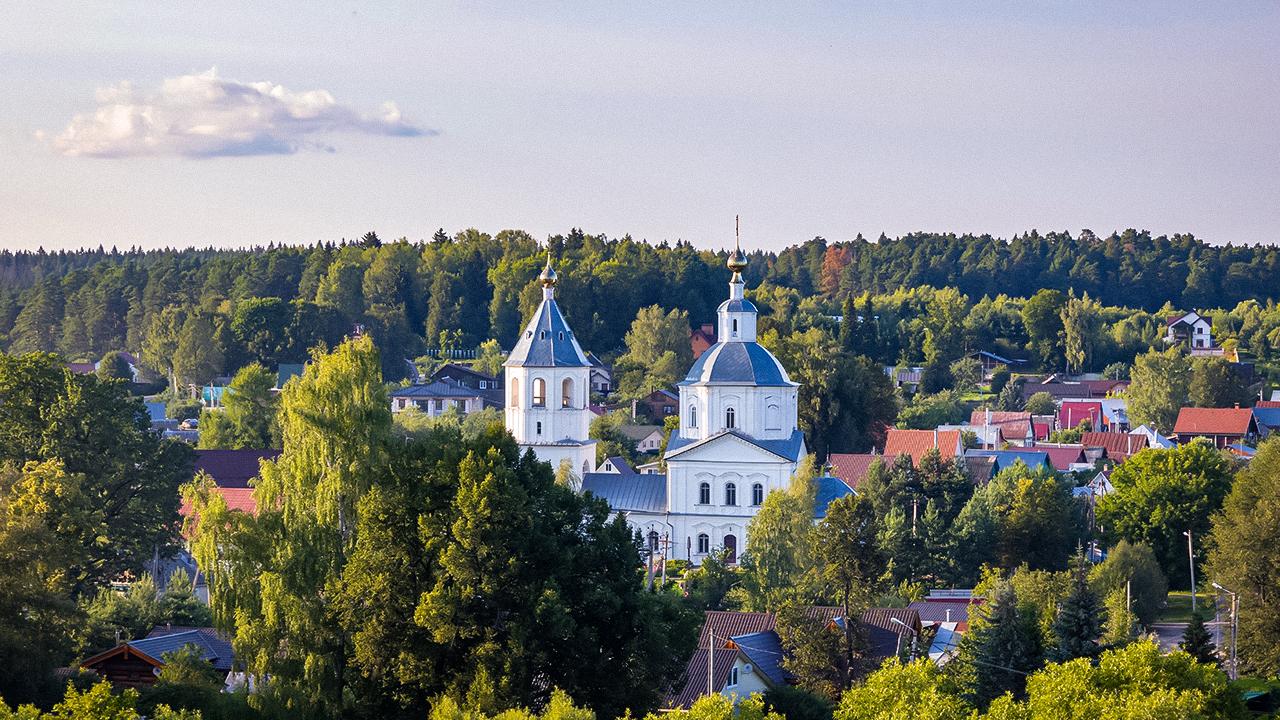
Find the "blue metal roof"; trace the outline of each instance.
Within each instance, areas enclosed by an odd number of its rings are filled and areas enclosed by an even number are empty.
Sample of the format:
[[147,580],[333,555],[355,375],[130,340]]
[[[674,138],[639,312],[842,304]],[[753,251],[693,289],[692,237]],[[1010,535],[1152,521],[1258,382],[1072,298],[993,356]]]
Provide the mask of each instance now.
[[514,367],[590,367],[590,363],[575,339],[554,298],[548,297],[541,302],[504,365]]
[[459,384],[441,381],[435,381],[430,383],[419,385],[414,385],[398,388],[390,393],[390,398],[429,398],[444,397],[463,398],[484,397],[483,393],[477,390],[463,386]]
[[1030,449],[1022,450],[992,450],[970,449],[965,452],[965,456],[994,457],[995,461],[994,474],[1013,466],[1016,462],[1021,461],[1029,468],[1033,470],[1042,465],[1054,469],[1047,453]]
[[826,517],[828,506],[838,499],[855,493],[845,482],[838,478],[830,476],[823,476],[817,479],[817,492],[815,502],[815,519],[822,519]]
[[215,669],[228,671],[232,669],[233,654],[231,644],[222,638],[214,630],[200,628],[169,633],[162,630],[146,638],[128,642],[129,646],[157,660],[162,660],[165,654],[177,651],[187,646],[193,646],[199,651],[202,658],[210,662]]
[[755,342],[730,341],[717,343],[703,353],[691,368],[682,384],[705,384],[709,383],[746,384],[761,386],[794,386],[781,364],[767,349]]
[[736,430],[726,430],[702,440],[690,439],[674,434],[669,438],[666,454],[669,457],[681,449],[704,443],[709,442],[723,435],[732,435],[777,455],[792,461],[799,461],[804,445],[804,439],[803,432],[797,429],[787,439],[767,440],[758,439]]
[[729,299],[721,303],[716,312],[741,312],[758,313],[756,306],[749,300],[743,298],[741,299]]
[[1280,408],[1269,407],[1265,408],[1254,407],[1253,413],[1258,423],[1265,425],[1272,428],[1280,428]]
[[585,473],[582,479],[582,491],[588,492],[608,502],[612,510],[619,512],[636,512],[661,513],[667,511],[666,486],[666,476],[662,474],[634,474],[624,475],[616,473]]
[[779,635],[773,631],[763,631],[735,636],[730,639],[751,662],[755,670],[766,677],[776,686],[784,685],[791,675],[780,665],[784,655]]

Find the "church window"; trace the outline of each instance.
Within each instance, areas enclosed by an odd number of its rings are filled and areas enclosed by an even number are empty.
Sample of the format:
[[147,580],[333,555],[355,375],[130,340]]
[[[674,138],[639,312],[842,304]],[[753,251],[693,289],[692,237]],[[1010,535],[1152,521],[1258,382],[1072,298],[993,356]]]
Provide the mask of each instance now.
[[737,506],[736,489],[736,484],[731,482],[725,485],[724,493],[725,501],[725,505],[732,506]]
[[519,382],[519,378],[512,378],[511,383],[511,403],[512,407],[520,407]]
[[574,389],[574,384],[572,378],[565,378],[562,383],[562,394],[561,399],[563,408],[568,408],[572,406],[572,397]]
[[696,405],[691,405],[689,408],[689,427],[693,428],[697,428],[697,412]]
[[762,505],[764,497],[764,489],[762,483],[755,483],[752,487],[752,506],[758,506]]
[[533,381],[533,398],[532,403],[534,407],[545,407],[546,401],[546,384],[544,378],[535,378]]
[[733,335],[736,336],[738,331],[738,320],[734,318],[731,322],[731,327]]
[[564,340],[564,332],[562,331],[558,333],[558,339],[562,341]]
[[697,537],[697,552],[700,554],[706,554],[710,552],[710,539],[708,535],[704,533],[700,533]]
[[541,436],[542,432],[542,422],[538,421],[540,422],[536,422],[536,434]]
[[650,531],[648,534],[648,548],[650,552],[657,552],[659,548],[659,534],[655,531]]
[[711,503],[711,487],[709,482],[701,482],[699,488],[699,504],[708,505]]
[[735,419],[736,421],[736,412],[734,408],[731,407],[726,410],[725,417],[725,427],[728,429],[734,429],[736,426]]
[[546,338],[546,331],[544,330],[539,332],[539,339],[541,339],[545,340]]

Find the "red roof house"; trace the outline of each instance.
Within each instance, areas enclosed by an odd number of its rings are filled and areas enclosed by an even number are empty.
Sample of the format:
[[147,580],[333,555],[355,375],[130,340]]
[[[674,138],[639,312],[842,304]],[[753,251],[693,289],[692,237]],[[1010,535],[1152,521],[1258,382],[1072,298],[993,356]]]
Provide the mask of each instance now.
[[[852,489],[856,489],[865,478],[871,465],[878,460],[883,461],[887,460],[884,456],[873,454],[833,453],[828,455],[827,461],[831,468],[831,475],[841,480]],[[891,457],[888,461],[892,461]]]
[[1000,428],[1002,437],[1014,445],[1021,445],[1025,443],[1028,437],[1032,437],[1032,418],[1030,413],[1024,412],[1000,411],[981,409],[976,409],[971,412],[969,424],[976,426],[996,426]]
[[696,360],[708,349],[716,343],[715,334],[715,324],[707,323],[691,331],[690,341],[693,357]]
[[1211,439],[1216,447],[1222,448],[1230,444],[1253,439],[1259,433],[1255,415],[1250,408],[1184,408],[1180,410],[1173,432],[1174,438],[1180,443],[1185,443],[1197,437],[1203,437]]
[[1081,444],[1087,448],[1101,448],[1105,451],[1106,457],[1118,463],[1123,463],[1130,457],[1148,447],[1148,439],[1146,435],[1137,434],[1106,432],[1087,432],[1082,435]]
[[1057,418],[1059,427],[1066,429],[1075,428],[1079,426],[1081,422],[1088,421],[1091,430],[1100,430],[1104,425],[1102,404],[1098,402],[1063,401],[1059,409]]
[[900,455],[910,455],[913,463],[918,465],[926,452],[932,449],[939,450],[942,460],[950,460],[963,453],[962,433],[958,430],[918,430],[890,428],[887,434],[884,452],[885,457],[894,458]]

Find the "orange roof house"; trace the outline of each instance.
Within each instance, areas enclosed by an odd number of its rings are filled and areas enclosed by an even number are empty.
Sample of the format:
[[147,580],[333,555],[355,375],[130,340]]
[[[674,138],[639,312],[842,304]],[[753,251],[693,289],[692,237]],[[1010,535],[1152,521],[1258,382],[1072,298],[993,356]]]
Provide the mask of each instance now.
[[925,453],[932,449],[938,449],[943,461],[950,460],[963,453],[962,433],[958,430],[916,430],[892,428],[888,430],[883,456],[893,458],[899,455],[910,455],[914,464],[919,464]]
[[856,489],[866,476],[872,464],[878,460],[892,463],[892,458],[887,459],[883,456],[874,454],[832,453],[828,455],[827,461],[831,468],[831,475],[841,480],[852,489]]
[[1013,445],[1021,445],[1026,444],[1029,438],[1034,438],[1031,414],[1027,412],[987,410],[985,409],[976,409],[971,412],[969,424],[973,426],[984,426],[999,427],[1003,438]]
[[1180,411],[1172,433],[1179,444],[1188,442],[1197,437],[1203,437],[1211,439],[1216,447],[1222,448],[1232,443],[1254,437],[1259,433],[1255,415],[1250,408],[1188,408],[1184,407]]

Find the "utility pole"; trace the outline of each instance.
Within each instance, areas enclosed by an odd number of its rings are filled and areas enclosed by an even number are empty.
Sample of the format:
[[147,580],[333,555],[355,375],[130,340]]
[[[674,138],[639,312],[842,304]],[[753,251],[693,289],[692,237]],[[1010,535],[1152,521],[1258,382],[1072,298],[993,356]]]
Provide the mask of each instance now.
[[1238,665],[1237,644],[1238,622],[1238,594],[1224,587],[1217,582],[1213,582],[1211,586],[1231,596],[1231,645],[1229,653],[1229,666],[1230,670],[1229,675],[1232,680],[1238,679]]
[[1197,608],[1197,603],[1194,558],[1192,540],[1192,531],[1189,529],[1183,533],[1187,538],[1187,542],[1190,572],[1191,595],[1192,615],[1196,614]]

